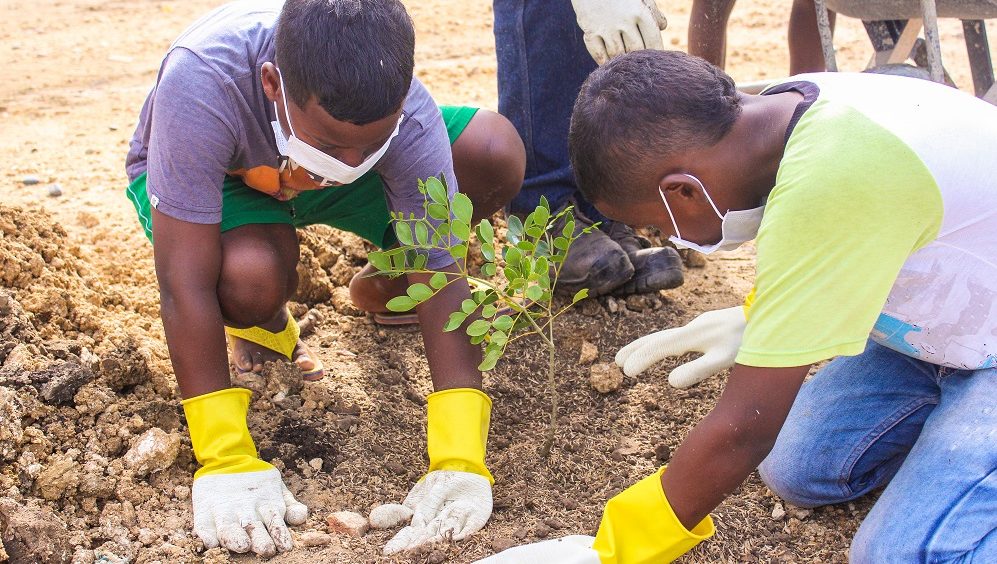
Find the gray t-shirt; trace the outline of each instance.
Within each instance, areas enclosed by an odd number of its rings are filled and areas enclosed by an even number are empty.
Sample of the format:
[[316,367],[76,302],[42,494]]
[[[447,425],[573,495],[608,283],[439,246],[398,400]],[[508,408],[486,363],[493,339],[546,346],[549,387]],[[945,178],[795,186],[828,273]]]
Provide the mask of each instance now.
[[[275,118],[273,105],[265,96],[260,78],[262,64],[274,60],[274,34],[282,2],[257,0],[236,2],[222,6],[194,23],[172,44],[162,63],[157,81],[143,106],[125,163],[130,182],[146,171],[148,196],[159,212],[183,221],[205,224],[222,222],[222,186],[225,175],[239,175],[249,187],[272,195],[300,180],[286,167],[278,174],[279,156],[271,123]],[[448,134],[438,107],[422,83],[414,78],[402,107],[404,117],[398,133],[374,169],[383,179],[389,209],[423,216],[423,197],[417,189],[417,180],[444,174],[452,195],[457,189]],[[435,269],[453,262],[446,250],[431,253],[428,265]]]

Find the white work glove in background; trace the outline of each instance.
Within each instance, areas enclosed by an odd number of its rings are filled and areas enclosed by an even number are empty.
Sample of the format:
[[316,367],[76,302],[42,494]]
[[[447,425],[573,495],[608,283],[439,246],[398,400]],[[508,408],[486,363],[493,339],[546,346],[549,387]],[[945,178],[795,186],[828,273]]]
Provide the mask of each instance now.
[[370,515],[371,525],[377,528],[390,528],[401,524],[411,518],[411,522],[388,541],[383,550],[384,556],[445,540],[461,540],[481,529],[487,522],[491,515],[493,504],[491,484],[487,478],[476,473],[445,470],[431,471],[414,486],[402,504],[385,504],[374,509]]
[[255,553],[265,557],[273,556],[278,550],[282,552],[293,548],[292,536],[285,523],[296,525],[305,522],[308,511],[306,506],[297,501],[285,486],[277,469],[273,468],[268,470],[242,473],[204,475],[193,481],[192,492],[194,531],[208,549],[220,546],[234,552],[243,553],[251,550]]
[[593,59],[600,65],[605,63],[612,57],[634,51],[645,49],[664,49],[661,33],[667,26],[667,21],[658,8],[654,0],[571,0],[578,24],[584,33],[584,42]]
[[615,360],[627,376],[636,376],[654,364],[668,357],[679,356],[689,352],[702,352],[703,356],[675,368],[669,375],[669,384],[678,388],[689,387],[734,365],[746,324],[745,312],[742,305],[730,308],[706,312],[700,315],[684,326],[653,333],[631,342],[616,354]]
[[601,564],[598,553],[591,548],[595,539],[590,536],[574,535],[510,548],[499,553],[475,562],[474,564]]

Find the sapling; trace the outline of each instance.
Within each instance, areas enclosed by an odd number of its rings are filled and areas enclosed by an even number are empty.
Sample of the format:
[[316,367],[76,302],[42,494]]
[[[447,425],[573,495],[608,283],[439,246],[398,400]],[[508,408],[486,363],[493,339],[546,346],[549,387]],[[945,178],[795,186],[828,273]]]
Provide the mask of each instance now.
[[[394,297],[385,306],[395,312],[409,311],[453,283],[467,283],[471,290],[471,297],[463,301],[459,310],[451,313],[443,328],[447,332],[463,329],[473,345],[484,345],[483,358],[477,369],[491,371],[513,341],[537,334],[548,351],[548,380],[551,396],[550,422],[541,453],[545,459],[549,454],[555,437],[558,406],[556,387],[556,346],[554,338],[554,321],[573,305],[587,296],[587,290],[577,291],[569,304],[558,307],[554,304],[553,290],[570,247],[581,234],[590,232],[595,226],[587,227],[577,232],[571,206],[552,214],[548,201],[542,197],[538,206],[522,220],[512,215],[508,217],[506,240],[497,239],[493,224],[486,218],[472,227],[473,207],[469,198],[460,192],[449,198],[445,178],[431,177],[418,183],[418,188],[425,198],[423,218],[412,213],[390,212],[398,247],[369,253],[369,262],[382,274],[394,277],[414,273],[432,274],[428,283],[409,284],[405,295]],[[446,249],[456,262],[458,272],[439,272],[427,268],[427,253],[432,249]],[[484,261],[478,274],[473,274],[467,266],[473,228]]]

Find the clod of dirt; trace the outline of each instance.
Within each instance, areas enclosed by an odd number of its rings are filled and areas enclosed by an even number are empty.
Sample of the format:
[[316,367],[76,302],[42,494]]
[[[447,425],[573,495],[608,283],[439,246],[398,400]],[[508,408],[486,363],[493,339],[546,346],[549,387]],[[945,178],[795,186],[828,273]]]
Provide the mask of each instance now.
[[307,531],[302,533],[299,540],[302,545],[308,547],[324,546],[330,544],[333,538],[331,535],[317,531]]
[[154,426],[142,434],[124,456],[125,465],[134,472],[135,476],[139,477],[168,468],[174,463],[178,455],[180,447],[180,438],[177,434],[168,433]]
[[706,266],[707,262],[705,255],[691,249],[680,249],[679,253],[686,267],[693,268],[701,268]]
[[22,408],[14,392],[4,387],[0,387],[0,461],[10,460],[17,457],[16,445],[20,443],[24,434],[21,422],[22,414]]
[[373,508],[370,513],[370,525],[377,529],[387,529],[394,528],[402,524],[412,517],[413,511],[406,506],[399,504],[382,504]]
[[499,537],[494,539],[491,543],[491,548],[494,553],[498,553],[503,551],[516,545],[518,543],[515,539],[508,537]]
[[93,372],[76,361],[62,362],[37,370],[23,370],[24,364],[14,357],[18,354],[16,348],[8,357],[8,363],[0,372],[0,385],[15,389],[33,388],[39,397],[47,403],[55,405],[70,403],[76,393],[81,387],[95,378]]
[[603,394],[610,393],[619,389],[623,382],[624,376],[621,370],[614,363],[599,363],[593,365],[590,369],[590,382],[593,388]]
[[355,306],[351,297],[350,292],[348,287],[339,286],[332,290],[331,302],[335,310],[341,314],[355,317],[364,315],[364,312]]
[[327,526],[330,533],[347,535],[353,537],[360,537],[364,535],[369,528],[369,524],[368,520],[358,513],[347,511],[341,511],[331,514],[327,519]]
[[53,512],[41,507],[22,506],[11,498],[0,498],[0,537],[12,564],[41,563],[39,564],[60,563],[67,561],[72,553],[72,547],[66,525]]
[[597,346],[587,341],[583,341],[581,347],[578,363],[580,365],[590,365],[598,359],[599,352]]
[[659,462],[663,462],[668,460],[671,455],[671,451],[669,445],[665,443],[660,443],[655,446],[654,453],[656,458]]
[[139,349],[134,339],[128,337],[116,348],[106,355],[100,364],[101,380],[114,391],[120,391],[128,387],[138,385],[149,381],[151,375],[146,358]]
[[80,467],[75,458],[81,452],[77,449],[71,449],[64,454],[56,454],[52,455],[42,469],[35,482],[35,487],[43,498],[50,501],[57,500],[65,496],[70,496],[74,495],[80,483],[81,478]]

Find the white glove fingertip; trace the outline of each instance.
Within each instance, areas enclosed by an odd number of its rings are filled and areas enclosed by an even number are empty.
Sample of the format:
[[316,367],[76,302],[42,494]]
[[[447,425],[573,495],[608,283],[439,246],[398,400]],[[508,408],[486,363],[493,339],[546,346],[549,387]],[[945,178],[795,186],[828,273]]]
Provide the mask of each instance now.
[[251,540],[245,530],[237,524],[227,520],[216,524],[219,543],[221,547],[236,553],[245,553],[250,551],[251,547]]
[[286,523],[292,525],[298,525],[303,523],[307,520],[308,514],[308,508],[296,499],[286,486],[282,484],[282,491],[283,497],[286,507],[283,518]]
[[396,527],[410,520],[413,515],[413,510],[405,505],[399,504],[384,504],[374,508],[370,513],[369,520],[371,526],[377,529],[388,529]]
[[247,533],[250,539],[250,544],[252,552],[262,557],[267,558],[274,556],[277,551],[275,544],[268,532],[264,524],[260,521],[255,521],[246,526]]
[[265,505],[257,509],[263,523],[273,542],[278,552],[284,552],[292,549],[294,545],[291,534],[285,523],[285,516],[281,514],[280,510],[272,505]]
[[607,61],[609,57],[605,43],[601,37],[595,34],[585,33],[583,37],[584,44],[592,57],[598,65],[602,65]]
[[649,14],[642,17],[638,20],[638,29],[642,37],[645,49],[653,49],[662,50],[664,47],[661,31],[657,22],[655,22],[652,16]]

